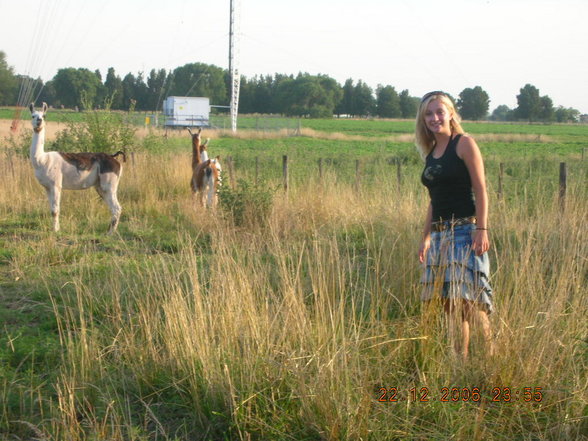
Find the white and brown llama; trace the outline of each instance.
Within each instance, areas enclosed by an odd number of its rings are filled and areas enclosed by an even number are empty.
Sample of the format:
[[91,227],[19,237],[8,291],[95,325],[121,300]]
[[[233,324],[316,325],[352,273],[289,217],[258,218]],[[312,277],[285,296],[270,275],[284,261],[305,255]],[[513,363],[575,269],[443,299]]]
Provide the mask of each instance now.
[[122,171],[122,166],[116,158],[119,154],[123,156],[123,161],[127,161],[124,152],[120,151],[112,155],[104,153],[68,153],[52,151],[44,152],[45,132],[45,115],[47,111],[47,104],[43,103],[42,110],[35,110],[32,102],[29,108],[32,115],[33,134],[30,152],[30,156],[36,178],[45,189],[47,194],[53,219],[53,231],[59,231],[60,227],[59,219],[61,194],[62,189],[73,190],[83,190],[93,187],[108,206],[112,214],[109,230],[112,234],[118,226],[122,208],[117,199],[117,190]]
[[201,136],[202,128],[200,128],[194,133],[188,128],[190,134],[192,139],[192,170],[191,187],[193,192],[197,197],[201,206],[215,208],[218,200],[218,191],[222,181],[221,175],[222,169],[220,162],[220,156],[217,156],[213,159],[209,159],[207,149],[208,139],[203,143],[201,143]]

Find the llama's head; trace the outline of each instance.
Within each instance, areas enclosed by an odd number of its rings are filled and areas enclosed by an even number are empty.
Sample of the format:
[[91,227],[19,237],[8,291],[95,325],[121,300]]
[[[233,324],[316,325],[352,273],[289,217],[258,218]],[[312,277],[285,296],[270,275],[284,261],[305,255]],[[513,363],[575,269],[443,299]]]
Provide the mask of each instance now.
[[45,126],[45,115],[47,111],[47,104],[43,101],[42,110],[34,110],[34,103],[31,103],[29,107],[32,117],[32,124],[33,130],[37,133],[41,132]]
[[187,129],[190,134],[192,138],[192,142],[193,146],[200,146],[200,136],[202,129],[201,127],[200,127],[197,132],[193,133],[192,132],[189,127],[188,129]]
[[200,151],[201,159],[203,162],[207,160],[208,158],[207,146],[209,141],[210,141],[210,138],[207,138],[205,142],[200,145]]

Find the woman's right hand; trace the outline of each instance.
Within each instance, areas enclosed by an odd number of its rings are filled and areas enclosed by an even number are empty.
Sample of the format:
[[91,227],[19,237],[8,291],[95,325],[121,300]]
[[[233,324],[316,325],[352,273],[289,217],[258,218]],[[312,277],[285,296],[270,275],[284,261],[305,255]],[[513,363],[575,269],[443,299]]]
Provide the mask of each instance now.
[[419,259],[420,263],[424,263],[426,258],[426,255],[430,246],[430,237],[424,238],[419,249]]

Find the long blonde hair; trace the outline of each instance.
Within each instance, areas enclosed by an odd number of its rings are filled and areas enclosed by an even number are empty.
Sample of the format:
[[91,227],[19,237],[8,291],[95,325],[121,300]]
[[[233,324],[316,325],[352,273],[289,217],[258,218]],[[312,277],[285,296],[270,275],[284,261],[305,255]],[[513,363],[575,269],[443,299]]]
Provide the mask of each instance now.
[[421,101],[416,118],[416,125],[415,130],[416,146],[423,159],[434,149],[436,140],[432,132],[427,127],[425,121],[425,112],[430,102],[434,100],[439,100],[448,110],[452,116],[450,123],[452,134],[463,134],[465,133],[460,123],[462,119],[456,110],[452,100],[446,93],[439,91],[426,93]]

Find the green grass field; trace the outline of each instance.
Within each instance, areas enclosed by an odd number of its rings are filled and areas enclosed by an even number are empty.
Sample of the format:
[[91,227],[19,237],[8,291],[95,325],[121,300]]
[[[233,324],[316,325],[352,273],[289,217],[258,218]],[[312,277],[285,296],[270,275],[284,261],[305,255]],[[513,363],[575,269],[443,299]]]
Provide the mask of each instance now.
[[[105,236],[110,213],[94,192],[63,192],[60,233],[52,233],[47,201],[26,157],[30,137],[0,138],[0,265],[0,439],[111,440],[588,440],[588,242],[587,237],[588,201],[588,125],[518,125],[463,123],[476,138],[485,157],[490,203],[492,281],[497,311],[491,318],[498,354],[486,355],[481,336],[474,332],[471,359],[464,364],[449,351],[453,335],[436,307],[426,308],[420,302],[418,244],[428,196],[420,183],[421,163],[411,140],[412,121],[311,120],[272,122],[244,116],[239,134],[208,130],[210,155],[222,155],[224,186],[237,193],[245,181],[251,186],[241,193],[244,215],[238,223],[220,208],[216,214],[198,209],[190,193],[190,142],[188,134],[145,131],[137,135],[118,190],[123,212],[118,234]],[[568,165],[565,209],[559,203],[559,163]],[[283,192],[282,156],[288,155],[289,188]],[[271,210],[263,215],[257,197],[271,196]],[[500,163],[504,169],[498,195]]]

